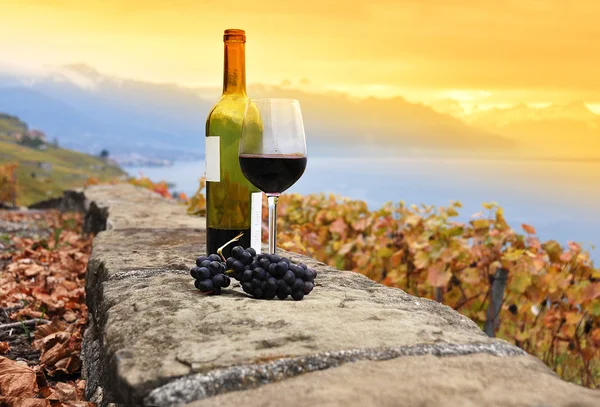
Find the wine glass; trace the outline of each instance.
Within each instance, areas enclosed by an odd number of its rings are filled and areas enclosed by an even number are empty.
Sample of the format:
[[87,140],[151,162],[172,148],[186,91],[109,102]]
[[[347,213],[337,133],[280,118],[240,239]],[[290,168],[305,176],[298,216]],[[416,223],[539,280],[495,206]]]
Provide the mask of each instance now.
[[265,98],[267,99],[250,99],[245,110],[239,147],[239,160],[242,173],[251,183],[266,194],[268,198],[269,248],[269,254],[275,254],[276,248],[276,209],[278,197],[298,180],[304,172],[307,164],[307,156],[306,143],[303,122],[299,102],[292,99]]

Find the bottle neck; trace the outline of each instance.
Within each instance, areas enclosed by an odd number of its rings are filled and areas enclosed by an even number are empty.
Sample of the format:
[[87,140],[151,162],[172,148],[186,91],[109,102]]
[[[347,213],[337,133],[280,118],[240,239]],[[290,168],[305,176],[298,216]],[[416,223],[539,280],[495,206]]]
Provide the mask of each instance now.
[[223,94],[246,94],[245,58],[245,46],[244,42],[225,41],[224,46],[224,71]]

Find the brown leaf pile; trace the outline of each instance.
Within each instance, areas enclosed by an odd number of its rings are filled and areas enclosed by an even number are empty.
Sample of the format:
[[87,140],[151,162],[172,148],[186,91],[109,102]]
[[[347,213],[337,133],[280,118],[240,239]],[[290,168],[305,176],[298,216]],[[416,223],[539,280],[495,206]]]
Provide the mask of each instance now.
[[[0,307],[10,311],[10,319],[15,322],[38,318],[52,320],[50,324],[27,325],[29,332],[33,332],[31,346],[40,352],[39,366],[29,366],[24,362],[10,360],[11,347],[9,342],[0,342],[0,353],[8,357],[0,357],[0,406],[83,406],[94,405],[84,401],[85,382],[78,379],[81,366],[80,354],[83,333],[88,313],[85,303],[85,272],[91,247],[91,237],[81,235],[82,217],[77,214],[62,214],[56,211],[35,212],[0,212],[0,221],[27,225],[28,231],[36,229],[36,233],[8,232],[8,243],[5,235],[0,253]],[[25,335],[19,330],[14,335]]]

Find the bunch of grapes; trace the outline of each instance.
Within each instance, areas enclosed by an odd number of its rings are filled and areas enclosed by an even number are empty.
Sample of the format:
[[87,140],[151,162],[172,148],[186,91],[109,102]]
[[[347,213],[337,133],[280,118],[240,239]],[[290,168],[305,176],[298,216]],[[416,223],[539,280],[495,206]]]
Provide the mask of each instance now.
[[210,294],[217,295],[221,294],[221,289],[230,286],[230,277],[226,273],[225,264],[221,261],[221,257],[216,254],[211,254],[209,257],[201,256],[196,259],[196,267],[193,267],[190,271],[191,276],[195,279],[195,287],[205,294]]
[[196,266],[189,271],[196,280],[194,285],[203,293],[215,295],[221,294],[221,289],[230,286],[230,276],[240,281],[243,291],[258,299],[272,299],[276,297],[283,300],[290,296],[297,301],[301,300],[312,291],[317,274],[316,270],[309,268],[303,263],[295,264],[288,258],[273,254],[257,254],[253,248],[245,249],[238,245],[231,250],[231,256],[223,263],[219,254],[212,254],[208,257],[202,256],[196,260]]
[[290,296],[297,301],[302,300],[304,296],[309,294],[314,287],[314,280],[317,274],[315,270],[308,268],[304,263],[294,264],[287,258],[274,254],[257,254],[252,248],[244,249],[240,246],[236,246],[231,250],[231,255],[226,262],[227,268],[232,270],[231,276],[240,281],[244,291],[258,299],[272,299],[276,297],[283,300]]

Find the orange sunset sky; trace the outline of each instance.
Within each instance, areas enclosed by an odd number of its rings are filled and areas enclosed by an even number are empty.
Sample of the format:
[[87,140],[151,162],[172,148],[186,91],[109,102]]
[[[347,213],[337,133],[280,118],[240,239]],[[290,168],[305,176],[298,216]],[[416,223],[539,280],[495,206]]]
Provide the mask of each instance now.
[[404,0],[338,1],[316,0],[291,1],[275,0],[231,1],[175,0],[0,0],[0,69],[35,70],[45,65],[85,63],[104,73],[150,81],[179,83],[185,85],[220,85],[222,76],[222,29],[241,28],[247,31],[247,58],[248,82],[278,84],[285,81],[317,91],[338,90],[360,97],[369,95],[384,97],[401,95],[409,100],[433,104],[442,99],[455,99],[465,110],[523,103],[533,106],[582,100],[593,112],[600,113],[600,2],[595,0]]

